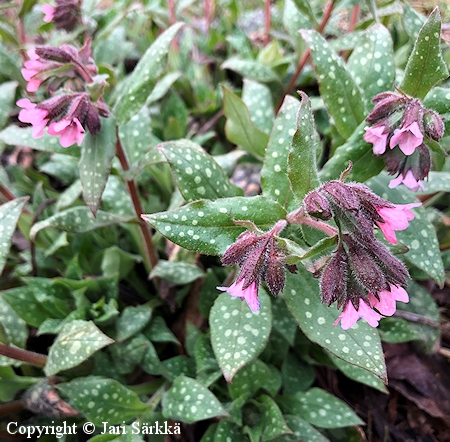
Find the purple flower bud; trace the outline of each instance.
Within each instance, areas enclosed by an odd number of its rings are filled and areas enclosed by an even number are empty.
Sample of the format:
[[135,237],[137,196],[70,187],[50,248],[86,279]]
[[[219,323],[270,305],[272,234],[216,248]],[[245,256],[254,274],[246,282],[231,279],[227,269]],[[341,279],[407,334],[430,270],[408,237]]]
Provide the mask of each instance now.
[[66,44],[61,47],[54,47],[50,46],[36,47],[34,52],[43,59],[48,60],[65,63],[69,63],[74,62],[75,58],[73,53],[70,51],[64,50],[64,47],[68,48]]
[[306,212],[310,215],[324,220],[328,220],[332,218],[332,214],[330,206],[328,200],[324,197],[317,191],[311,191],[304,199],[304,204]]
[[407,102],[407,98],[398,95],[394,93],[388,92],[379,94],[374,97],[372,101],[376,104],[373,110],[369,114],[366,120],[368,124],[373,125],[381,124],[396,112],[402,112],[405,107]]
[[438,141],[442,138],[444,131],[444,126],[443,121],[441,116],[434,111],[430,110],[425,110],[423,118],[423,123],[425,136],[433,140]]
[[346,184],[336,180],[334,180],[326,183],[322,186],[323,190],[331,196],[336,204],[346,210],[357,211],[360,207],[360,201],[354,193],[351,187]]
[[347,255],[343,247],[338,247],[338,248],[324,269],[321,276],[320,283],[320,290],[322,301],[322,303],[327,304],[329,306],[340,298],[345,299],[347,291],[347,284],[348,264]]

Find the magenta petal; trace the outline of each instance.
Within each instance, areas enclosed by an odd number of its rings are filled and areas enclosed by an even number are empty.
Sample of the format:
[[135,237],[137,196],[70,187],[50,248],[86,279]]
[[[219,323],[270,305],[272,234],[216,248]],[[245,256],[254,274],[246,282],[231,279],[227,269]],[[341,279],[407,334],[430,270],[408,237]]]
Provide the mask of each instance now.
[[337,319],[333,325],[337,325],[340,320],[342,329],[346,330],[349,329],[361,318],[365,319],[372,327],[377,327],[379,323],[379,320],[384,317],[373,310],[360,298],[359,306],[358,310],[355,309],[350,301],[348,301],[342,313]]
[[392,285],[391,286],[391,291],[394,295],[396,301],[404,302],[405,303],[409,302],[409,298],[408,294],[404,288],[398,286]]
[[396,304],[394,296],[390,291],[384,290],[380,292],[379,291],[378,295],[380,299],[379,302],[374,295],[368,296],[372,307],[377,309],[381,314],[387,316],[391,316],[395,313],[396,309]]
[[48,4],[44,4],[42,7],[42,11],[44,14],[43,22],[49,23],[53,21],[53,20],[55,9],[54,7]]
[[254,312],[258,311],[260,308],[260,304],[258,298],[258,283],[254,282],[247,288],[243,289],[244,281],[242,280],[236,280],[231,286],[227,287],[218,287],[216,288],[222,291],[227,291],[232,297],[236,297],[241,299],[245,299],[250,309]]
[[423,183],[419,180],[418,182],[414,176],[411,170],[409,170],[406,174],[402,181],[404,185],[408,187],[410,190],[414,192],[421,188],[423,189]]

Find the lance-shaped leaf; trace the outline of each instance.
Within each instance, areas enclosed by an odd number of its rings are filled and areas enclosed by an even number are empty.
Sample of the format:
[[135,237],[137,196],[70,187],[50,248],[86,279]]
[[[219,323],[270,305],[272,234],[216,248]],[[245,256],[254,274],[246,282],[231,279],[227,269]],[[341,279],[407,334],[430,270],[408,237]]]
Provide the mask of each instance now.
[[448,69],[442,55],[440,46],[441,40],[441,19],[438,7],[436,7],[422,28],[418,36],[412,52],[408,60],[403,81],[399,87],[403,92],[420,99],[424,98],[433,85],[449,76]]
[[264,156],[264,152],[268,142],[268,135],[257,128],[255,124],[251,121],[249,112],[244,102],[240,98],[227,88],[222,85],[224,105],[224,112],[227,119],[225,129],[227,137],[234,144],[260,158]]
[[220,167],[215,161],[212,156],[208,155],[199,145],[189,140],[181,140],[171,141],[158,145],[157,149],[162,152],[170,166],[173,177],[179,189],[185,200],[189,202],[204,198],[209,199],[214,199],[242,195],[242,190],[230,183],[228,178]]
[[111,117],[109,118],[102,118],[102,126],[100,132],[94,136],[88,131],[83,141],[81,149],[81,157],[79,163],[80,178],[83,190],[83,198],[95,217],[98,210],[101,198],[109,176],[112,161],[115,155],[116,143],[116,132],[115,119]]
[[95,219],[88,207],[83,207],[77,206],[58,213],[46,219],[34,224],[30,232],[30,238],[34,240],[38,232],[43,229],[49,227],[54,227],[70,233],[82,233],[90,231],[100,227],[105,227],[118,224],[125,222],[128,222],[135,217],[129,216],[120,216],[98,210],[96,218]]
[[296,131],[293,137],[288,159],[288,177],[297,202],[301,203],[308,192],[314,189],[320,185],[320,180],[318,175],[316,159],[317,149],[319,142],[318,135],[315,128],[314,119],[311,108],[311,103],[308,97],[304,92],[300,92],[302,100],[297,116]]
[[242,99],[249,111],[250,117],[256,126],[265,133],[270,133],[275,116],[273,107],[271,91],[267,86],[245,78],[242,90]]
[[300,103],[296,98],[288,95],[285,98],[274,123],[265,154],[264,163],[261,172],[261,183],[264,195],[278,202],[285,207],[290,208],[289,206],[294,203],[293,195],[287,173],[288,157],[290,144],[296,129],[296,118]]
[[360,321],[348,330],[343,330],[339,325],[333,326],[340,312],[334,306],[328,307],[321,303],[319,293],[319,285],[317,279],[299,265],[297,274],[286,273],[286,284],[283,295],[289,309],[297,321],[304,334],[312,341],[323,347],[333,354],[347,362],[369,371],[373,373],[386,382],[386,369],[380,340],[377,330],[371,327],[364,321]]
[[403,6],[402,22],[404,29],[409,36],[415,40],[416,40],[420,31],[426,20],[426,17],[419,13],[406,2]]
[[10,82],[5,82],[0,85],[0,128],[4,127],[8,120],[12,104],[15,97],[16,90],[18,83],[14,81],[8,81]]
[[391,36],[389,31],[382,24],[378,24],[366,30],[359,40],[356,48],[353,52],[348,61],[347,68],[354,78],[357,85],[361,88],[367,104],[371,102],[372,97],[377,94],[392,88],[395,77],[395,68],[393,58],[394,56]]
[[342,58],[337,55],[323,37],[315,31],[311,30],[301,30],[301,34],[310,49],[318,80],[321,95],[330,114],[331,115],[338,130],[343,137],[349,137],[364,119],[366,114],[366,110],[362,97],[361,92],[355,81],[345,66]]
[[92,321],[75,320],[64,326],[54,342],[50,348],[46,365],[44,369],[46,375],[51,376],[63,370],[74,367],[78,365],[87,359],[98,350],[114,342],[113,340],[100,331]]
[[2,273],[11,244],[13,234],[25,204],[29,198],[27,197],[23,197],[8,202],[0,206],[0,274]]
[[235,57],[231,57],[222,64],[221,67],[223,69],[229,69],[238,73],[245,77],[255,81],[261,82],[265,82],[278,81],[278,77],[272,69],[259,61],[251,60],[246,60]]
[[219,199],[215,201],[203,200],[194,202],[175,210],[142,216],[141,217],[171,241],[187,249],[208,255],[222,255],[245,229],[245,228],[233,222],[239,220],[249,220],[262,229],[270,228],[279,220],[286,216],[286,211],[277,203],[261,196],[251,198],[239,197]]
[[126,80],[125,90],[119,99],[115,107],[115,113],[119,124],[125,124],[133,115],[137,114],[150,95],[155,85],[158,78],[164,70],[170,45],[178,32],[184,24],[182,23],[176,23],[159,36],[147,50],[140,60],[130,77]]
[[210,312],[211,341],[215,356],[226,380],[230,382],[239,369],[259,355],[266,345],[270,333],[272,320],[270,300],[265,291],[259,289],[260,311],[252,312],[246,303],[238,298],[231,297],[227,292],[219,295]]

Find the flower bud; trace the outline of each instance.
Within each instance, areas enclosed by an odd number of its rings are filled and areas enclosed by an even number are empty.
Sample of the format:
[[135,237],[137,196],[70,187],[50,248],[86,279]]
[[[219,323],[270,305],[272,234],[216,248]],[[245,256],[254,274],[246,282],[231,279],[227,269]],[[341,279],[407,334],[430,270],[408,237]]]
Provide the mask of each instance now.
[[444,126],[443,121],[441,116],[435,112],[427,109],[424,113],[423,120],[423,124],[424,128],[425,136],[433,140],[438,141],[442,138],[444,131]]
[[74,57],[73,51],[64,50],[65,46],[67,50],[67,45],[63,45],[62,47],[54,47],[50,46],[36,47],[34,52],[43,59],[48,60],[65,63],[69,63],[74,62],[75,58]]
[[382,122],[394,113],[397,112],[402,112],[406,105],[407,99],[394,93],[388,92],[379,94],[374,97],[372,101],[376,104],[372,111],[371,111],[366,119],[367,123],[371,125],[374,125]]
[[330,206],[328,200],[324,197],[317,191],[312,191],[306,196],[304,200],[304,204],[306,212],[310,215],[324,220],[328,220],[332,218],[332,214]]
[[341,245],[328,262],[327,266],[323,269],[320,281],[320,290],[322,302],[328,306],[332,304],[340,298],[345,299],[347,292],[347,283],[348,265],[347,254]]

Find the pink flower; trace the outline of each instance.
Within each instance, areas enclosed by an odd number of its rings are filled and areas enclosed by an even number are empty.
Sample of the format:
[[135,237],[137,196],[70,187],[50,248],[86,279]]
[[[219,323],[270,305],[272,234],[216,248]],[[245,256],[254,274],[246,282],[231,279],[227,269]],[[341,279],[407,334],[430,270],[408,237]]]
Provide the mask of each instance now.
[[42,11],[44,14],[43,22],[49,23],[53,21],[55,11],[55,7],[52,6],[48,4],[44,4],[42,7]]
[[84,136],[84,129],[77,117],[72,120],[64,119],[57,122],[51,123],[48,128],[48,133],[51,135],[60,135],[60,143],[62,147],[68,147],[72,145],[76,142],[79,146],[83,140]]
[[228,287],[218,287],[216,288],[222,291],[226,291],[233,297],[237,297],[241,299],[245,299],[250,309],[254,312],[259,311],[260,305],[258,298],[258,285],[256,281],[250,284],[247,288],[243,289],[244,280],[238,280]]
[[361,318],[365,319],[372,327],[377,327],[379,323],[379,320],[384,317],[376,312],[371,308],[360,298],[358,310],[356,310],[351,301],[348,301],[343,311],[334,323],[335,327],[340,321],[343,330],[348,330]]
[[411,170],[408,170],[405,176],[401,174],[398,175],[398,177],[390,181],[389,186],[389,188],[394,188],[403,183],[406,186],[412,191],[415,192],[420,188],[424,191],[424,186],[422,181],[415,178]]
[[395,313],[396,309],[396,301],[406,302],[405,303],[409,302],[409,297],[407,292],[402,287],[390,284],[390,291],[384,290],[378,293],[379,301],[371,292],[369,295],[369,300],[371,307],[377,309],[382,315],[387,316],[391,316]]
[[38,138],[43,137],[44,129],[49,120],[47,119],[48,111],[43,109],[39,109],[35,103],[31,103],[29,99],[21,99],[16,102],[17,106],[23,108],[19,113],[18,118],[21,122],[28,123],[32,124],[33,128],[32,133],[33,138]]
[[423,135],[420,130],[419,124],[415,121],[408,126],[400,129],[396,129],[390,141],[390,147],[391,149],[398,145],[401,151],[406,155],[411,155],[417,147],[421,145],[423,141]]
[[373,144],[373,153],[376,155],[380,155],[384,153],[386,149],[387,140],[389,133],[383,133],[385,130],[385,126],[379,126],[377,127],[372,127],[366,128],[366,132],[363,137],[366,142]]
[[27,51],[30,60],[24,62],[24,67],[21,71],[24,78],[28,82],[26,90],[29,92],[33,92],[37,91],[40,85],[44,81],[43,79],[35,78],[38,74],[45,70],[46,68],[45,64],[41,61],[39,56],[35,53],[34,49]]
[[383,218],[384,222],[375,221],[376,223],[383,233],[387,241],[393,244],[397,244],[395,230],[405,230],[408,226],[408,222],[414,219],[414,214],[410,209],[414,207],[418,207],[422,204],[420,203],[413,203],[402,205],[395,205],[395,207],[376,207],[378,214]]

